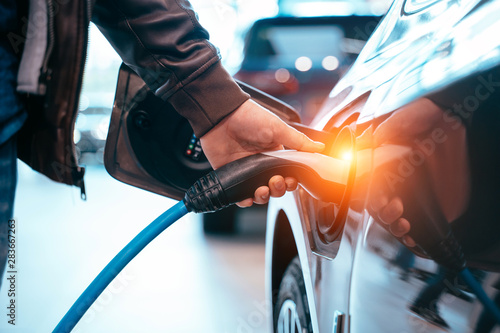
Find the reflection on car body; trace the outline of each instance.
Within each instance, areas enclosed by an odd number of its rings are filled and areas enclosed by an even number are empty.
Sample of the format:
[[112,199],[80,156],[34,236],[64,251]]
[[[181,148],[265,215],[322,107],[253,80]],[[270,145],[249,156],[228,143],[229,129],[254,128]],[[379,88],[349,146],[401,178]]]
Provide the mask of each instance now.
[[[414,232],[421,229],[421,240],[430,241],[438,236],[422,227],[427,223],[438,225],[439,230],[451,229],[463,251],[467,263],[490,297],[499,304],[500,226],[496,212],[500,201],[500,142],[498,135],[500,128],[500,37],[492,32],[499,29],[500,1],[411,1],[397,0],[370,39],[349,72],[335,87],[312,125],[317,129],[331,132],[333,141],[338,132],[344,135],[334,146],[356,151],[352,164],[356,169],[356,176],[342,204],[336,205],[317,201],[301,189],[272,201],[269,206],[266,242],[267,294],[273,305],[274,330],[287,333],[286,327],[304,332],[491,332],[495,324],[463,281],[445,265],[429,259],[429,252],[413,244],[399,228],[408,223]],[[391,202],[402,212],[395,215],[395,221],[389,221]],[[330,155],[341,158],[339,150]]]

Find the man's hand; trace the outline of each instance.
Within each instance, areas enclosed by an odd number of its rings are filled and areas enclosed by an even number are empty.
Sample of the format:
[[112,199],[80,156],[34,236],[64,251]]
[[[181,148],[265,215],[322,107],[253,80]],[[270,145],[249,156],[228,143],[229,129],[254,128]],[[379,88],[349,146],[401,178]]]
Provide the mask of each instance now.
[[[412,177],[416,169],[425,166],[426,177],[430,178],[432,189],[441,210],[449,223],[462,215],[467,206],[470,189],[465,126],[457,119],[453,119],[441,108],[430,100],[425,98],[421,98],[399,109],[375,128],[369,128],[357,139],[356,144],[357,149],[373,149],[373,164],[382,166],[379,171],[375,170],[368,199],[368,210],[373,217],[386,226],[394,236],[399,237],[409,247],[415,247],[415,242],[408,234],[412,225],[411,217],[404,218],[406,202],[394,192],[382,172],[389,171],[398,178],[397,182],[399,186],[405,186],[406,178]],[[397,161],[407,161],[412,169],[410,173],[400,173],[399,164],[392,170],[387,170],[383,167],[384,161],[391,159]],[[413,155],[413,160],[409,157],[409,152],[414,152],[420,155]],[[408,152],[403,149],[394,149],[399,146],[409,148]],[[390,153],[392,144],[395,152]],[[417,156],[421,156],[422,160],[417,160]],[[413,187],[413,191],[422,190]]]
[[[374,149],[387,147],[392,144],[407,146],[412,146],[415,140],[425,138],[429,136],[431,132],[437,128],[441,128],[445,131],[450,126],[443,121],[443,110],[438,106],[428,99],[422,98],[406,106],[395,112],[378,126],[374,131],[371,127],[357,139],[356,143],[357,149]],[[373,217],[386,226],[394,236],[400,237],[405,244],[409,247],[416,246],[415,242],[408,234],[411,228],[411,222],[402,217],[404,212],[404,204],[401,198],[393,195],[384,182],[381,174],[374,176],[374,180],[372,184],[368,199],[368,210]],[[380,162],[381,154],[375,150],[374,157],[375,163]],[[393,158],[395,159],[404,157],[397,154]],[[433,156],[426,156],[427,160]]]
[[[248,100],[211,130],[200,138],[205,155],[214,169],[233,161],[260,152],[283,149],[283,147],[309,152],[321,152],[324,148],[324,144],[310,140],[307,136],[284,123],[281,119],[252,101]],[[275,175],[269,181],[269,186],[263,186],[256,189],[254,196],[237,204],[241,207],[248,207],[254,203],[263,204],[268,202],[270,196],[277,197],[284,195],[286,191],[296,190],[297,182],[294,178]]]

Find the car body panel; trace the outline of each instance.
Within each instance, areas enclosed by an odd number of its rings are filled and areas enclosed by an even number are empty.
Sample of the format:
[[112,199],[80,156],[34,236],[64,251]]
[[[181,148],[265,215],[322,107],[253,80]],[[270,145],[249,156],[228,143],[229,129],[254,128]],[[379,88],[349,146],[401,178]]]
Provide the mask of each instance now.
[[[419,294],[432,285],[432,279],[441,274],[438,265],[431,260],[418,257],[398,242],[384,229],[371,219],[365,226],[364,240],[356,251],[350,299],[351,305],[351,311],[350,332],[443,332],[443,329],[423,320],[408,310],[409,305],[417,298]],[[439,308],[439,312],[450,327],[449,332],[472,332],[483,309],[481,305],[467,289],[463,282],[457,279],[452,279],[448,289],[444,290],[434,301]],[[496,273],[489,273],[483,286],[490,295],[495,295],[495,290],[490,286],[500,275]]]
[[[378,90],[377,95],[371,94],[367,105],[377,117],[393,111],[415,99],[443,88],[468,76],[500,64],[500,38],[496,32],[500,27],[498,16],[500,5],[497,1],[487,2],[478,7],[473,15],[466,15],[482,1],[438,1],[424,10],[408,16],[394,14],[401,11],[406,2],[402,0],[397,0],[393,4],[388,14],[382,21],[367,43],[350,70],[334,88],[330,94],[330,100],[334,100],[347,88],[351,92],[331,106],[331,101],[327,102],[313,124],[315,127],[322,128],[334,114],[360,96],[371,91]],[[485,36],[479,41],[471,38],[471,34]],[[389,34],[394,36],[395,31],[399,33],[397,37],[383,37]],[[434,8],[438,8],[434,14],[428,13]],[[440,75],[436,75],[436,68],[440,69]],[[426,21],[422,23],[424,17]]]

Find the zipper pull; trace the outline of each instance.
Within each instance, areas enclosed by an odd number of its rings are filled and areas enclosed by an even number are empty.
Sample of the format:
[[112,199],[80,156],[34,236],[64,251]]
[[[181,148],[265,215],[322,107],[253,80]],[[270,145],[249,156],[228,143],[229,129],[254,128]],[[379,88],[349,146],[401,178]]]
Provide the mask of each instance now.
[[82,178],[77,184],[81,191],[81,199],[86,202],[87,198],[85,187],[84,181]]
[[86,191],[85,187],[84,178],[85,168],[83,167],[73,168],[73,173],[74,185],[80,188],[81,193],[80,195],[82,200],[86,201],[87,199]]

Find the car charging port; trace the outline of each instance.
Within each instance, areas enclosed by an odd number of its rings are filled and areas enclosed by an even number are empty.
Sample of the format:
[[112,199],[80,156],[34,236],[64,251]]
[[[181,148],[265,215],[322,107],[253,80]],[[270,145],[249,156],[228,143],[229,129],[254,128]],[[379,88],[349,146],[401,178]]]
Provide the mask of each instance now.
[[337,241],[342,233],[347,216],[349,201],[355,179],[356,169],[355,138],[354,132],[350,127],[346,126],[340,130],[332,145],[327,147],[327,155],[337,159],[349,161],[351,165],[349,172],[347,185],[341,199],[340,203],[327,203],[322,207],[319,208],[317,221],[318,233],[322,241],[327,244]]

